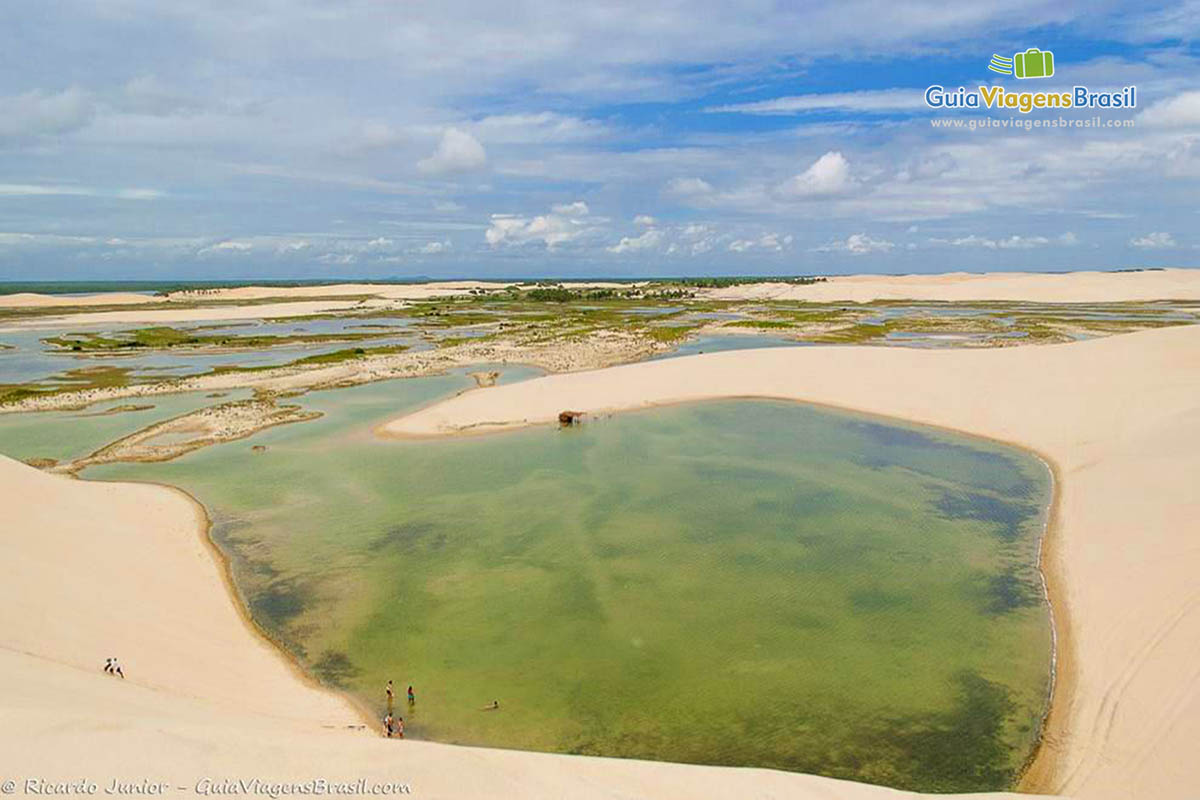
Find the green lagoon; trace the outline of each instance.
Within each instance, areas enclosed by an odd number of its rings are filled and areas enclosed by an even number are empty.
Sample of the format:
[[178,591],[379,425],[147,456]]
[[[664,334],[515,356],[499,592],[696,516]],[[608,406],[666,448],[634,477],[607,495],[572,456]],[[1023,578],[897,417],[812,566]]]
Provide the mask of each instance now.
[[[89,469],[86,478],[159,481],[183,487],[208,507],[215,540],[230,558],[239,589],[258,621],[321,680],[354,693],[383,716],[383,683],[394,678],[410,737],[547,751],[787,769],[939,792],[1010,788],[1034,746],[1049,690],[1052,634],[1036,560],[1051,489],[1047,468],[1028,453],[941,431],[792,403],[732,401],[628,413],[565,430],[544,427],[490,436],[439,441],[385,441],[371,435],[381,421],[462,389],[469,381],[458,374],[308,394],[298,402],[326,413],[319,421],[284,426],[161,464],[119,464]],[[418,703],[408,710],[401,699],[414,684]]]

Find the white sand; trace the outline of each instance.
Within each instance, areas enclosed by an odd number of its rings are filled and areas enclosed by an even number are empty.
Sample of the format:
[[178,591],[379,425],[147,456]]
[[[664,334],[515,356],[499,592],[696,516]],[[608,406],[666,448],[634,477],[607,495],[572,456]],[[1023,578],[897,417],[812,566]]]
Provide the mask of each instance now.
[[[49,475],[0,456],[0,498],[5,512],[0,537],[0,758],[0,779],[95,780],[103,790],[110,779],[165,781],[188,789],[167,794],[187,797],[200,779],[408,781],[416,798],[566,798],[688,800],[699,797],[816,800],[912,797],[906,793],[815,777],[763,770],[716,768],[467,748],[413,741],[390,741],[356,728],[362,720],[343,699],[305,683],[277,651],[252,632],[232,602],[216,559],[204,542],[198,508],[180,492],[152,485],[93,483]],[[123,681],[102,674],[103,659],[117,655],[128,677]]]
[[1030,273],[955,273],[895,276],[861,275],[831,277],[824,282],[808,285],[765,283],[729,287],[708,292],[711,297],[730,300],[765,299],[803,300],[817,302],[862,302],[911,299],[964,302],[969,301],[1088,302],[1141,301],[1164,299],[1200,300],[1200,269],[1169,269],[1137,272],[1075,272],[1060,274]]
[[1030,447],[1054,464],[1059,481],[1057,513],[1047,545],[1047,570],[1060,628],[1060,680],[1044,747],[1029,780],[1030,788],[1092,798],[1193,798],[1200,783],[1200,761],[1195,755],[1200,736],[1200,528],[1200,326],[1187,326],[1064,345],[969,351],[850,347],[769,349],[718,353],[562,375],[468,392],[384,425],[390,435],[421,436],[488,430],[552,421],[565,408],[597,413],[711,398],[752,396],[807,400],[954,428]]
[[61,306],[125,305],[160,302],[162,298],[130,292],[115,292],[86,295],[51,295],[24,292],[22,293],[0,294],[0,308],[41,308]]

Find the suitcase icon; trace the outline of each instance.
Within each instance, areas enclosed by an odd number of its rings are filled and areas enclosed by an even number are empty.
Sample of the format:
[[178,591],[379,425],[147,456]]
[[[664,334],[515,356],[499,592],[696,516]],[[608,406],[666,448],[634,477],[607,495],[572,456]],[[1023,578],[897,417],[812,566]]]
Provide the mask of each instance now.
[[1022,79],[1051,77],[1054,73],[1054,60],[1052,51],[1042,51],[1036,48],[1031,48],[1023,53],[1015,53],[1014,58],[1014,73],[1017,78]]

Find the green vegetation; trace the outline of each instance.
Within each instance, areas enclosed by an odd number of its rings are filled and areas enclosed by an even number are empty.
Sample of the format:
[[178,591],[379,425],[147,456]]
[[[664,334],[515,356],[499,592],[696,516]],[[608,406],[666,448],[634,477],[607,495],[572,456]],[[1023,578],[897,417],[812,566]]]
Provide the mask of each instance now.
[[69,392],[127,386],[133,383],[147,381],[134,379],[130,369],[111,366],[96,366],[68,370],[59,375],[44,380],[20,384],[0,384],[0,405],[15,403],[26,399],[47,396]]
[[737,320],[724,323],[723,327],[732,328],[771,329],[791,329],[796,327],[795,322],[776,320],[754,319],[748,319],[746,320]]
[[797,285],[810,285],[827,281],[826,277],[814,276],[763,276],[759,277],[741,276],[728,276],[726,277],[711,277],[685,278],[675,281],[684,285],[700,288],[721,288],[767,282],[792,284]]
[[111,335],[96,333],[75,333],[42,339],[46,343],[64,350],[81,353],[108,353],[150,349],[195,348],[219,349],[228,348],[263,349],[276,346],[287,345],[364,341],[393,334],[386,332],[322,334],[256,335],[198,335],[196,331],[169,327],[151,327],[118,332]]
[[648,327],[646,330],[647,335],[654,341],[666,343],[678,343],[690,337],[699,327],[695,325],[690,326],[684,325],[657,325]]

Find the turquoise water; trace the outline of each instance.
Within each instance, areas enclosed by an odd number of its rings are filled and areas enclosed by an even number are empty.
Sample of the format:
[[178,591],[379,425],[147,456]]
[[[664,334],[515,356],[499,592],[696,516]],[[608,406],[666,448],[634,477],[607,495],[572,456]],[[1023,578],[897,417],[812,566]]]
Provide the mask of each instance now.
[[710,403],[619,415],[572,429],[542,428],[457,440],[386,441],[371,435],[378,423],[470,385],[458,374],[309,394],[299,402],[325,413],[319,420],[272,429],[163,464],[119,464],[88,469],[85,478],[161,481],[184,487],[206,505],[214,522],[213,537],[232,560],[236,583],[256,618],[322,680],[357,694],[381,713],[384,681],[416,686],[417,706],[401,709],[410,735],[444,741],[565,752],[790,769],[932,791],[1008,789],[1033,748],[1048,689],[1051,634],[1035,560],[1050,489],[1045,467],[1024,452],[945,432],[791,403],[748,401]]

